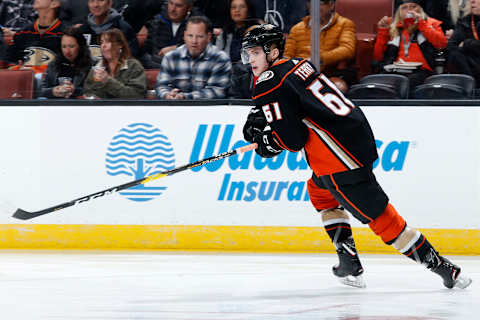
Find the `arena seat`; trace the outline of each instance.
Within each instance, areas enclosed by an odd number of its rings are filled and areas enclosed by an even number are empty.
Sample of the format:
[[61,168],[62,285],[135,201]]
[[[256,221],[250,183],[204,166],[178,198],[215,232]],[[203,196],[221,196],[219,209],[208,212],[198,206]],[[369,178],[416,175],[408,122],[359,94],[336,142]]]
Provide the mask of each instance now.
[[155,89],[155,85],[157,80],[157,77],[160,71],[160,69],[146,69],[145,71],[147,79],[147,90],[151,90]]
[[34,71],[29,69],[25,70],[0,70],[0,99],[10,99],[14,98],[19,99],[32,99],[34,94]]
[[438,75],[434,75],[427,78],[422,85],[417,86],[414,90],[413,95],[415,99],[472,99],[473,97],[475,85],[475,79],[469,75],[461,74],[442,74]]
[[339,14],[352,20],[356,24],[357,42],[355,65],[357,69],[358,77],[360,79],[372,73],[371,63],[373,59],[373,53],[378,21],[384,16],[392,16],[393,12],[393,0],[337,0],[336,5],[336,10]]
[[406,76],[395,74],[376,74],[374,75],[368,75],[361,79],[359,84],[352,85],[348,91],[347,96],[352,99],[407,99],[409,92],[409,80]]

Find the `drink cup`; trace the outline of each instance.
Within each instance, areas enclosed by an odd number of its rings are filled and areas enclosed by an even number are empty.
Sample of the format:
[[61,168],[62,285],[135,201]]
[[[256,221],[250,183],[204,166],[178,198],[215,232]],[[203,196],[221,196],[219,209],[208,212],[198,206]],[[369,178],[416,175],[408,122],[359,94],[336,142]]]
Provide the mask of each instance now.
[[67,96],[68,94],[68,90],[66,86],[72,84],[72,78],[70,77],[59,77],[58,80],[59,84],[61,87],[60,89],[63,96]]
[[105,67],[96,65],[92,67],[93,71],[93,77],[94,81],[101,81],[100,73],[101,74],[104,70],[105,72]]
[[408,12],[405,16],[404,21],[404,26],[407,28],[415,24],[415,19],[413,14],[409,13]]

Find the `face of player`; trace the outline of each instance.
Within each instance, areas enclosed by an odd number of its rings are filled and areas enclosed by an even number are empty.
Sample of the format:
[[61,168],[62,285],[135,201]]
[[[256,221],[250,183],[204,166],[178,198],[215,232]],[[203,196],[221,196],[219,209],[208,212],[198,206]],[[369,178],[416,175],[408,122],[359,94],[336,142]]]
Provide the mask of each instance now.
[[65,35],[61,37],[61,47],[62,53],[65,57],[65,58],[71,62],[74,62],[78,55],[79,51],[79,46],[77,40],[73,37]]
[[206,31],[206,27],[204,23],[188,23],[184,35],[184,41],[188,51],[190,55],[194,58],[198,57],[199,55],[203,53],[211,39],[211,33]]
[[112,0],[88,0],[88,4],[90,12],[94,17],[102,17],[107,15],[109,11],[112,6]]
[[480,0],[470,0],[471,8],[471,12],[475,15],[480,15]]
[[191,6],[187,5],[185,0],[169,0],[168,3],[168,16],[171,21],[175,23],[179,23],[185,20],[186,17],[191,8]]
[[267,70],[269,66],[267,61],[267,57],[262,47],[258,46],[258,47],[249,48],[246,50],[248,55],[248,63],[251,65],[253,74],[258,77],[260,74]]
[[245,0],[232,0],[231,2],[231,6],[230,11],[231,17],[235,24],[240,25],[242,25],[247,18],[248,16],[248,8],[246,3]]
[[100,42],[100,47],[102,54],[102,55],[108,62],[118,60],[120,57],[121,51],[121,47],[120,43],[113,41],[112,41],[106,37],[102,36]]

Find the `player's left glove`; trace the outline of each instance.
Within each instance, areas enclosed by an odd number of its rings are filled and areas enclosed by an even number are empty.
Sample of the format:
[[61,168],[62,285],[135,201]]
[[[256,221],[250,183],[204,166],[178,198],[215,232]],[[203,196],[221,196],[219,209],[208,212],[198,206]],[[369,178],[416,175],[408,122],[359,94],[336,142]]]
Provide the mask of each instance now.
[[267,122],[262,110],[256,108],[252,108],[247,118],[247,120],[243,128],[243,134],[246,141],[253,143],[253,139],[255,135],[262,133],[263,129],[267,126]]
[[266,126],[264,130],[260,133],[255,134],[253,138],[253,142],[258,144],[257,150],[255,150],[257,154],[264,158],[270,158],[276,156],[282,152],[283,150],[278,144],[275,140],[271,130],[270,126]]

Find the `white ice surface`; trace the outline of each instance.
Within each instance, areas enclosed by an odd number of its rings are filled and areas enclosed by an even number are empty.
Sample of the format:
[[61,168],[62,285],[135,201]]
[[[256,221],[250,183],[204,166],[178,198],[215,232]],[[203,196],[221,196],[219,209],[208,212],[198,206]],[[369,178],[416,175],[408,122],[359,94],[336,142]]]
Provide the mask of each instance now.
[[300,319],[374,320],[387,319],[401,320],[426,319],[480,319],[480,257],[448,257],[474,279],[473,284],[466,290],[444,288],[440,277],[400,255],[362,255],[367,289],[350,288],[340,285],[331,273],[331,266],[336,263],[336,255],[299,254],[295,255],[235,254],[216,253],[114,252],[0,251],[0,319],[66,319],[148,319],[189,320]]

